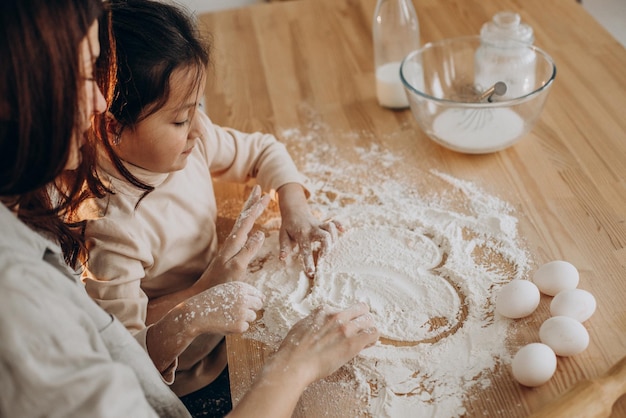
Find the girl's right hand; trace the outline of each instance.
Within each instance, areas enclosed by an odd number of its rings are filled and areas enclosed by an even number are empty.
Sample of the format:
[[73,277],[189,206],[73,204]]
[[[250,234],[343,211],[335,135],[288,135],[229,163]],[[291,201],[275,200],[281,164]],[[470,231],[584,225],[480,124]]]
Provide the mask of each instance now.
[[265,297],[258,289],[244,282],[230,282],[223,284],[217,285],[185,301],[185,320],[190,332],[195,336],[207,333],[224,335],[245,332],[256,319],[256,312],[262,309]]
[[237,281],[244,277],[247,271],[247,267],[263,244],[265,236],[260,230],[249,235],[256,221],[266,208],[270,200],[270,196],[266,194],[262,196],[261,189],[257,184],[253,189],[234,225],[229,235],[225,240],[216,256],[212,261],[207,269],[193,286],[202,290],[208,289],[217,284],[233,281]]

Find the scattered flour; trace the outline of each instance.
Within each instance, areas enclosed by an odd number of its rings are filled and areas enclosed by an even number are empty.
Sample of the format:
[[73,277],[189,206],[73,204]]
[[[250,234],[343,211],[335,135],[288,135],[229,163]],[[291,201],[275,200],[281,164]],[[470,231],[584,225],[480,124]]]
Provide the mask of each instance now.
[[[369,304],[383,338],[375,346],[365,349],[349,366],[358,383],[361,396],[368,400],[368,415],[376,417],[457,417],[467,413],[464,404],[472,390],[490,386],[489,374],[499,365],[511,362],[506,340],[510,321],[494,314],[494,290],[512,279],[522,278],[528,273],[530,261],[526,251],[520,247],[516,219],[507,203],[482,191],[476,185],[437,171],[420,172],[428,187],[417,191],[414,181],[407,181],[402,158],[377,148],[351,148],[356,155],[349,164],[333,146],[314,142],[319,129],[306,134],[292,128],[281,135],[291,148],[301,148],[299,165],[311,180],[312,206],[320,218],[332,217],[347,227],[330,253],[318,260],[318,270],[314,280],[309,280],[302,271],[300,261],[294,258],[286,263],[278,261],[278,236],[275,220],[269,220],[266,243],[250,269],[250,281],[266,294],[265,310],[259,324],[245,335],[274,347],[279,343],[293,324],[321,304],[344,308],[360,300]],[[358,133],[344,133],[345,141],[354,140]]]

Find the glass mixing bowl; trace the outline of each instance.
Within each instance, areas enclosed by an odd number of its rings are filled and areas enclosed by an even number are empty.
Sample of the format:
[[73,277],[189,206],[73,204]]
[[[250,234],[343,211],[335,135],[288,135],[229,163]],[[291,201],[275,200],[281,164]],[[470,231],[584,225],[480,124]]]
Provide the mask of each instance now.
[[[409,100],[411,111],[419,126],[432,140],[449,149],[464,153],[478,154],[499,151],[516,143],[530,131],[538,119],[556,75],[556,67],[553,60],[546,52],[534,46],[513,42],[506,45],[493,45],[486,50],[478,35],[468,37],[452,38],[426,44],[421,48],[410,53],[404,59],[400,68],[400,76]],[[507,93],[500,95],[496,94],[480,99],[481,95],[489,90],[498,80],[507,84]]]

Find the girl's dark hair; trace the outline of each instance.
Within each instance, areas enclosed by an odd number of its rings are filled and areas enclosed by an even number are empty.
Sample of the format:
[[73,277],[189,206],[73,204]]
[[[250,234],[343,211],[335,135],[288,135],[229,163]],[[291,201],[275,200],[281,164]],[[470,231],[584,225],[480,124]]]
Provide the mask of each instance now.
[[[108,110],[122,128],[133,129],[136,124],[163,107],[166,103],[174,86],[170,86],[170,78],[174,70],[183,68],[196,73],[197,84],[191,87],[190,94],[197,88],[209,63],[209,44],[201,35],[190,13],[177,5],[151,0],[106,0],[105,5],[107,12],[100,26],[101,53],[97,63],[97,79],[108,104]],[[102,136],[100,140],[117,169],[130,183],[149,193],[153,188],[134,177],[125,167],[115,152],[113,143],[108,136]],[[106,124],[105,115],[97,116],[100,126]]]
[[93,23],[102,15],[102,0],[21,0],[0,2],[0,195],[7,206],[15,211],[23,222],[58,241],[69,264],[76,267],[78,256],[85,253],[84,239],[80,225],[70,223],[69,218],[80,202],[89,192],[102,193],[103,189],[94,172],[94,152],[89,143],[82,147],[82,163],[78,169],[70,173],[63,173],[75,136],[81,134],[81,107],[79,95],[85,84],[79,61],[79,46]]

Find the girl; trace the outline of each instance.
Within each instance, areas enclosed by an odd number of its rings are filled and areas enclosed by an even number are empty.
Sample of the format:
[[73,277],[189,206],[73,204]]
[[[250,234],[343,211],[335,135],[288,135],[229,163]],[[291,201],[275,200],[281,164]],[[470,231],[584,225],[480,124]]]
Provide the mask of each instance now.
[[[221,255],[217,255],[216,212],[213,179],[243,183],[254,177],[265,190],[277,190],[282,217],[280,257],[285,259],[293,246],[299,246],[307,274],[314,274],[312,248],[319,243],[322,252],[328,250],[340,226],[332,222],[322,224],[313,217],[307,204],[303,180],[283,145],[272,136],[259,133],[247,134],[215,126],[198,106],[203,96],[209,54],[188,15],[172,5],[146,0],[113,0],[109,2],[111,25],[103,24],[99,82],[109,103],[109,112],[101,118],[108,134],[101,138],[99,172],[113,194],[94,201],[84,212],[89,219],[86,230],[90,255],[88,270],[84,277],[88,292],[102,307],[114,314],[134,333],[141,332],[182,302],[217,285],[232,281],[235,277]],[[255,318],[254,311],[260,308],[257,294],[230,282],[227,294],[216,294],[192,315],[206,315],[214,330],[198,335],[180,319],[179,327],[159,336],[149,351],[157,367],[172,384],[173,389],[191,408],[194,400],[210,398],[208,386],[227,366],[223,335],[244,332]],[[244,246],[247,235],[234,234],[228,238]],[[263,234],[258,232],[250,237],[256,247],[262,243]],[[256,188],[253,199],[267,201]]]

